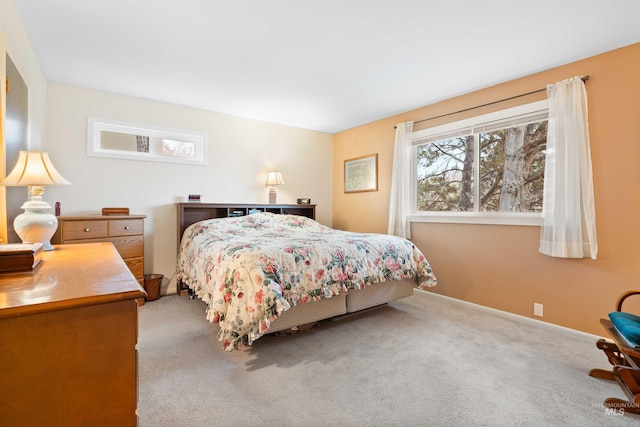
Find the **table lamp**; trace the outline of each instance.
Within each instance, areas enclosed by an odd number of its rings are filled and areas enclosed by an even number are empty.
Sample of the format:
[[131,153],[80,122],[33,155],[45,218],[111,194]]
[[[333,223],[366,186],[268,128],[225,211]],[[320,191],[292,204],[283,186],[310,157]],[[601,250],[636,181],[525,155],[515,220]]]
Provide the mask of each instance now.
[[276,191],[275,186],[281,185],[285,184],[282,177],[281,172],[277,171],[269,171],[265,185],[270,187],[269,194],[269,204],[276,204]]
[[14,227],[15,231],[24,243],[43,243],[43,250],[54,250],[50,242],[51,238],[57,229],[58,221],[54,215],[48,212],[52,207],[43,199],[45,185],[71,185],[71,183],[61,176],[54,167],[49,158],[48,153],[35,151],[20,151],[18,160],[16,165],[10,173],[0,184],[6,186],[28,186],[29,199],[21,207],[25,212],[17,216],[14,221]]

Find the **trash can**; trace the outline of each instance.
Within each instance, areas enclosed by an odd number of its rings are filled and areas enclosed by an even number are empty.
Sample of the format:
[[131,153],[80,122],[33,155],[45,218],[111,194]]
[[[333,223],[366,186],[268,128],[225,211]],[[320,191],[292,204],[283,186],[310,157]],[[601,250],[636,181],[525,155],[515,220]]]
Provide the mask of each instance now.
[[148,274],[144,276],[144,288],[147,293],[146,301],[150,301],[157,300],[160,296],[160,289],[162,281],[164,276],[161,274]]

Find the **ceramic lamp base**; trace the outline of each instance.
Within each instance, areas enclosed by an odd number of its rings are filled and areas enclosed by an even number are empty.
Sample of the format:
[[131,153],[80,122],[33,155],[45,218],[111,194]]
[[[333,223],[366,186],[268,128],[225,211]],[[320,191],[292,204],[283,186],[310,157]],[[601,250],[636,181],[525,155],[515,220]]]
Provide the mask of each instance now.
[[54,249],[50,242],[51,239],[58,227],[58,221],[56,217],[47,210],[52,208],[44,201],[32,201],[27,202],[21,207],[25,212],[17,216],[14,221],[14,230],[24,243],[42,243],[45,251]]

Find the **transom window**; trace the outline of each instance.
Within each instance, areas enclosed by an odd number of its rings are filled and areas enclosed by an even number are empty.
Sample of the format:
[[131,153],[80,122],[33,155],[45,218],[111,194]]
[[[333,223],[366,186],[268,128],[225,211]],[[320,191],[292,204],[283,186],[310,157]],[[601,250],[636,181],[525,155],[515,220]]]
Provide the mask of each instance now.
[[414,213],[412,220],[443,220],[447,221],[528,224],[540,224],[544,185],[544,172],[548,118],[548,101],[541,101],[412,133],[412,142],[415,147]]

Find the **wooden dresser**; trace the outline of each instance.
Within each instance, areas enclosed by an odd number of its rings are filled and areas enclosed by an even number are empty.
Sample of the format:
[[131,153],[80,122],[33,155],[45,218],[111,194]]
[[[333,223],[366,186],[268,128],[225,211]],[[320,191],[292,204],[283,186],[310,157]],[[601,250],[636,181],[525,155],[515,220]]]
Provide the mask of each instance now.
[[43,260],[33,273],[0,274],[0,424],[9,426],[28,425],[66,426],[91,425],[137,426],[137,345],[138,324],[136,300],[146,295],[110,242],[82,245],[62,245],[43,255]]
[[89,215],[85,216],[58,216],[59,226],[51,241],[54,244],[64,244],[79,243],[112,242],[127,265],[140,284],[144,282],[144,223],[145,215]]

